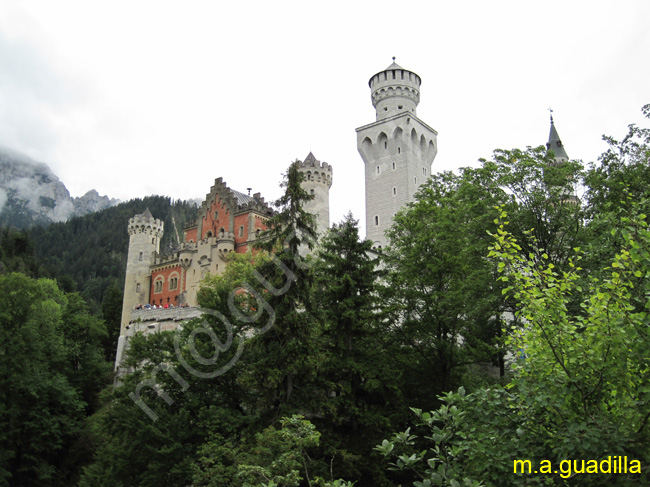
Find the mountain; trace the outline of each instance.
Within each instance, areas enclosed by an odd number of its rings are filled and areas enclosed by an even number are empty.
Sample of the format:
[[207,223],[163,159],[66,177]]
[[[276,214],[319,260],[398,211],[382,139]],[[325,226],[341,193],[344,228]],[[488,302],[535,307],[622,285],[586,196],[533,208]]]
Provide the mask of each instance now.
[[74,216],[80,216],[116,205],[120,201],[106,196],[100,196],[94,189],[79,197],[73,198],[65,186],[46,164],[37,162],[26,156],[4,147],[0,147],[0,226],[10,226],[20,229],[25,229],[37,225],[47,225],[54,222],[63,222]]

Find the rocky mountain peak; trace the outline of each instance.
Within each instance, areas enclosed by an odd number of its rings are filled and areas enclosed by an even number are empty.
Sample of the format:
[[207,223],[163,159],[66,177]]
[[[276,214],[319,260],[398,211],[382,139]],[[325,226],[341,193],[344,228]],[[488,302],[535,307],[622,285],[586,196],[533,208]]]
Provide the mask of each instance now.
[[71,217],[87,214],[117,204],[118,200],[99,195],[96,190],[91,190],[81,197],[72,198],[66,187],[47,165],[10,149],[0,147],[0,225],[6,225],[21,229],[28,228],[34,225],[45,225],[55,222],[65,221]]

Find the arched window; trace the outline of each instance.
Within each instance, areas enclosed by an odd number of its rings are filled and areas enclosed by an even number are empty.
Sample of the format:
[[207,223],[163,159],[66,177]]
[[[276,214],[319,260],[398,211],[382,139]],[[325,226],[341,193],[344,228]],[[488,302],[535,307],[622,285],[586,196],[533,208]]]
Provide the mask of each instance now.
[[377,216],[375,216],[375,225],[378,226],[379,224],[379,217]]
[[155,278],[154,285],[154,293],[161,293],[163,289],[164,279],[162,276],[159,276]]
[[169,280],[169,291],[174,290],[178,288],[178,274],[175,272],[170,275]]

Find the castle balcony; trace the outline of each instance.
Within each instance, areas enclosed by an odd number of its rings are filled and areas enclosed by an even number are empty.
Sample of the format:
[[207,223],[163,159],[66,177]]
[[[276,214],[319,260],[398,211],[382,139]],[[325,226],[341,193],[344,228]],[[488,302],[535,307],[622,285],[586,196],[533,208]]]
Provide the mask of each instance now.
[[127,336],[132,336],[139,332],[145,334],[156,333],[162,331],[168,331],[177,329],[184,322],[194,318],[200,317],[202,313],[201,308],[197,307],[185,307],[186,308],[150,309],[134,310],[131,315],[131,319],[129,325],[127,325]]
[[224,237],[217,239],[216,246],[217,252],[219,256],[222,261],[226,261],[227,255],[235,250],[235,241],[233,233],[229,233],[224,235]]
[[185,268],[187,268],[191,265],[194,252],[193,251],[184,249],[178,253],[178,260],[181,266]]

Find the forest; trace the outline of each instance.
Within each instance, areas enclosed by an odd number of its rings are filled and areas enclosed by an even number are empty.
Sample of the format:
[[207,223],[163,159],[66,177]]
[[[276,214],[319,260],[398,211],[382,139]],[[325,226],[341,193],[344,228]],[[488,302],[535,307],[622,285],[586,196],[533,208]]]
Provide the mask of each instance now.
[[[184,325],[179,331],[134,336],[124,362],[133,371],[114,382],[112,362],[119,317],[127,237],[126,220],[147,207],[170,227],[194,216],[190,204],[154,197],[27,233],[3,228],[0,243],[0,486],[166,486],[223,487],[554,486],[642,486],[650,484],[650,279],[650,129],[631,125],[622,139],[607,136],[608,149],[593,164],[572,160],[558,164],[545,147],[495,151],[476,166],[433,175],[421,188],[415,201],[398,213],[388,236],[391,244],[377,253],[359,235],[358,223],[350,213],[315,244],[314,218],[302,208],[311,196],[302,189],[300,172],[290,164],[269,228],[255,253],[234,255],[224,273],[204,279],[198,299],[205,315]],[[529,461],[530,470],[514,471],[516,462]],[[165,248],[174,248],[173,232],[166,232]],[[610,466],[625,457],[625,472]],[[642,112],[650,119],[650,104]]]

